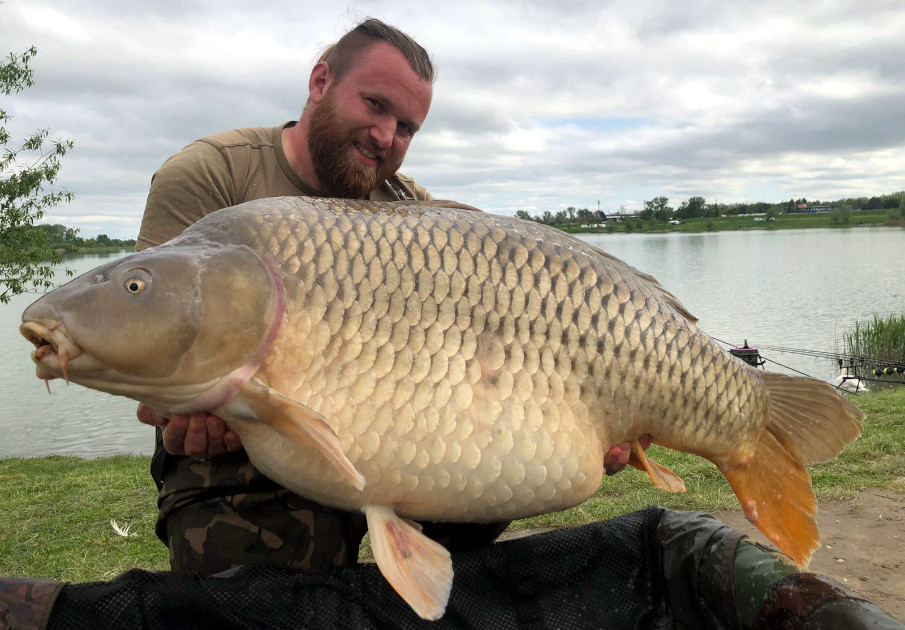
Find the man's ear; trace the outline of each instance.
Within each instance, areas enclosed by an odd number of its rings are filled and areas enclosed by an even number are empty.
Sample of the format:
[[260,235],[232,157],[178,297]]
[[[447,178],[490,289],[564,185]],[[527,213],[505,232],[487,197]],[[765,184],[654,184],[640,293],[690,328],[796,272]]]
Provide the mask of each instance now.
[[333,81],[333,75],[330,67],[326,62],[322,61],[316,64],[313,68],[309,80],[309,100],[314,103],[318,103],[322,98]]

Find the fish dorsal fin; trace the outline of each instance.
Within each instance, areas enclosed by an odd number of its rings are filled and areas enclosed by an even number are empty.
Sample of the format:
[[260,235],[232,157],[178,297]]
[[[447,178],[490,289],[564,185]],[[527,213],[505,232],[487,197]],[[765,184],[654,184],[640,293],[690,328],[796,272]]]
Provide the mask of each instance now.
[[443,546],[427,537],[414,525],[398,516],[392,506],[369,505],[363,508],[367,521],[375,560],[381,572],[390,584],[422,619],[438,620],[445,611],[452,585],[453,570],[450,554]]
[[683,480],[670,469],[647,457],[645,452],[638,442],[631,442],[631,454],[629,462],[631,465],[640,470],[648,473],[655,486],[666,491],[677,493],[686,491],[686,487]]
[[691,323],[695,323],[699,320],[686,309],[675,295],[660,284],[655,277],[639,270],[635,268],[613,255],[597,247],[591,246],[587,246],[592,250],[607,260],[609,264],[621,271],[626,271],[636,276],[646,282],[673,309],[684,318]]
[[227,416],[231,415],[245,420],[252,420],[266,423],[290,442],[301,442],[313,448],[338,470],[349,483],[359,491],[365,487],[365,479],[343,452],[341,441],[323,416],[316,411],[301,403],[293,400],[255,379],[251,379],[242,385],[237,395],[224,406],[223,414]]

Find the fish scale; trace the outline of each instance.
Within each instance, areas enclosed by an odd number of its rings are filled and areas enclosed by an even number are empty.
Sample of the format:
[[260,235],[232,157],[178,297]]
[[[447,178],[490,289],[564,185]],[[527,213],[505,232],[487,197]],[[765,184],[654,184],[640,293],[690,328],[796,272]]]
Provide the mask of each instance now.
[[[601,395],[616,388],[628,377],[643,384],[658,373],[657,366],[649,367],[650,374],[612,372],[612,378],[586,382],[599,341],[614,348],[614,356],[629,358],[643,346],[646,331],[635,326],[639,314],[662,309],[653,290],[644,293],[626,282],[627,274],[593,267],[613,259],[591,257],[587,249],[559,244],[554,234],[534,242],[500,228],[492,217],[461,211],[453,218],[415,208],[379,213],[369,204],[305,201],[305,213],[292,211],[278,221],[261,219],[248,239],[265,238],[269,228],[280,246],[270,250],[286,272],[308,268],[289,289],[289,300],[312,317],[309,326],[286,325],[286,344],[302,352],[292,355],[292,364],[275,361],[260,370],[265,381],[328,417],[357,468],[365,473],[390,459],[388,451],[402,452],[401,469],[415,468],[422,478],[442,465],[461,467],[457,491],[465,491],[467,476],[479,479],[464,496],[466,515],[482,509],[473,499],[504,475],[499,459],[513,448],[535,459],[525,476],[514,474],[527,501],[556,489],[557,500],[575,504],[597,489],[604,446],[624,436],[642,407],[638,403],[613,413]],[[380,377],[371,373],[371,359],[388,339],[372,336],[386,319],[394,324],[395,337],[391,388],[392,398],[372,400]],[[453,429],[448,436],[459,441],[440,458],[422,442],[433,430],[427,408],[440,410],[432,420]],[[487,494],[494,506],[484,518],[499,520],[521,514],[529,506],[502,502]],[[380,417],[393,418],[388,435],[366,430]],[[607,303],[614,316],[592,328],[591,317]],[[629,426],[601,431],[606,413]],[[328,501],[320,477],[317,486],[306,491]],[[385,278],[386,297],[370,280]],[[494,435],[489,426],[505,426],[505,437]],[[555,451],[553,434],[563,432],[556,442],[570,445]],[[456,309],[463,299],[472,307],[466,314]],[[447,342],[458,356],[451,369]],[[312,235],[304,247],[298,247],[298,235]],[[380,269],[383,273],[354,273],[353,269]],[[363,448],[357,448],[355,435],[366,435]],[[417,492],[417,485],[409,479],[406,491]],[[333,475],[340,494],[344,481]],[[363,240],[351,243],[348,234],[355,234]],[[440,513],[410,515],[439,518]],[[578,478],[565,479],[562,469]],[[375,493],[379,484],[368,482]]]
[[325,504],[366,513],[377,566],[419,615],[433,619],[443,614],[453,574],[448,553],[404,519],[477,522],[503,521],[576,506],[598,490],[608,447],[631,442],[631,464],[646,471],[659,488],[684,491],[680,477],[648,458],[638,442],[648,433],[657,444],[707,457],[726,475],[748,518],[796,561],[805,565],[817,544],[816,503],[804,465],[833,458],[859,434],[861,412],[826,383],[758,371],[730,356],[695,326],[695,319],[656,280],[596,248],[547,226],[443,205],[300,198],[263,199],[212,213],[166,244],[102,266],[43,297],[23,313],[22,333],[37,346],[33,354],[39,378],[65,377],[89,387],[140,400],[162,415],[211,410],[239,435],[254,465],[283,486]]

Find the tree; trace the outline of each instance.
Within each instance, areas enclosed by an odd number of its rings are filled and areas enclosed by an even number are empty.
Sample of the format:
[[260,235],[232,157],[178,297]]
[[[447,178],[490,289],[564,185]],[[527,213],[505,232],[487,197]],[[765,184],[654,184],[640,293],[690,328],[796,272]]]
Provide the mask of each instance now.
[[576,212],[576,208],[571,206],[566,209],[566,222],[570,224],[575,222]]
[[582,208],[577,211],[577,217],[580,223],[588,225],[594,223],[595,219],[594,214],[590,210],[586,208]]
[[532,216],[526,211],[524,210],[518,210],[515,214],[516,217],[523,220],[529,221],[533,220]]
[[[52,247],[47,234],[36,226],[36,222],[44,216],[46,210],[72,198],[72,194],[66,191],[53,191],[48,189],[57,179],[61,166],[61,158],[75,145],[72,141],[55,140],[47,143],[48,129],[39,130],[25,139],[19,149],[8,148],[11,137],[6,125],[11,118],[4,109],[0,109],[0,205],[0,303],[7,303],[12,296],[30,290],[44,290],[52,287],[53,267],[62,260]],[[19,55],[10,53],[7,62],[0,64],[0,93],[9,96],[33,85],[33,72],[29,65],[30,60],[38,53],[34,46]]]
[[55,247],[59,245],[76,246],[83,240],[78,235],[79,230],[75,228],[71,228],[60,224],[41,224],[36,227],[45,232],[51,245]]
[[668,198],[663,196],[658,196],[651,200],[644,202],[644,209],[639,213],[639,217],[643,213],[650,217],[662,222],[668,221],[672,218],[673,210],[668,204]]
[[834,208],[830,211],[829,216],[831,223],[835,225],[846,224],[850,221],[851,210],[848,206],[842,205]]
[[706,200],[702,197],[692,197],[686,202],[682,202],[679,208],[676,212],[676,216],[683,219],[694,218],[700,218],[704,216],[706,209]]

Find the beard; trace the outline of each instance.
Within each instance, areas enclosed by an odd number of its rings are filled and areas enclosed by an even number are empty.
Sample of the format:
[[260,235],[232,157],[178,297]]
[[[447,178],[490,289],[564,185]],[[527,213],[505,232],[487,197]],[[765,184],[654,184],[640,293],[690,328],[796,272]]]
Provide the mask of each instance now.
[[[357,138],[353,126],[340,116],[336,107],[334,92],[329,89],[312,114],[308,134],[308,146],[315,172],[328,195],[345,198],[364,198],[397,171],[402,161],[387,151],[374,146],[372,139],[368,135],[362,140]],[[353,144],[357,142],[378,156],[376,167],[369,167],[359,161],[353,151]]]

